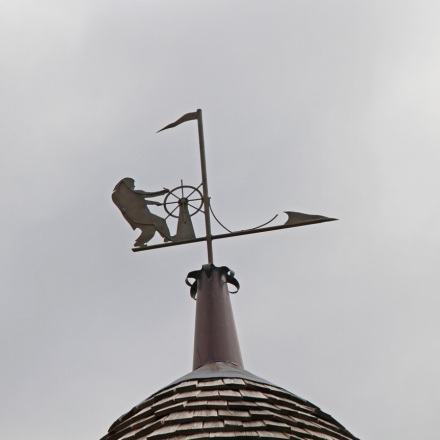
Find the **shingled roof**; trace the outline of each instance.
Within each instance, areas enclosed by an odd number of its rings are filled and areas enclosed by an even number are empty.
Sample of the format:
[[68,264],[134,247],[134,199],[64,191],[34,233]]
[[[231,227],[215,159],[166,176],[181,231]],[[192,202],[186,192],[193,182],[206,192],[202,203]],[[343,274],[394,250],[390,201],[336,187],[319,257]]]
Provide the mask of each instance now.
[[268,439],[317,440],[356,440],[354,436],[330,416],[311,403],[244,370],[227,285],[231,283],[238,288],[238,284],[229,268],[210,265],[189,274],[189,278],[197,279],[191,288],[192,296],[197,297],[193,371],[146,399],[116,421],[101,440],[157,440],[162,439],[185,440],[252,438]]
[[212,363],[202,367],[149,397],[117,420],[110,428],[108,433],[101,440],[145,440],[162,439],[185,440],[252,438],[266,439],[351,440],[357,439],[330,416],[311,403],[279,387],[273,385],[232,364],[222,363]]

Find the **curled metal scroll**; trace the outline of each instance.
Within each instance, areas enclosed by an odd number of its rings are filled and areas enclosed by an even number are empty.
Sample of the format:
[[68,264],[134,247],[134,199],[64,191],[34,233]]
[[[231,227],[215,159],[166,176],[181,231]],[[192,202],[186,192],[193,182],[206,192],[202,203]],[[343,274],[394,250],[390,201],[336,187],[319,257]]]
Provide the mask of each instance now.
[[[227,290],[230,294],[234,294],[238,292],[240,288],[240,285],[238,281],[235,277],[235,272],[224,266],[218,268],[213,264],[207,264],[202,266],[203,269],[189,272],[184,282],[190,287],[190,294],[193,299],[196,300],[197,294],[197,284],[202,272],[206,273],[209,279],[211,279],[211,274],[213,269],[219,269],[221,275],[224,275],[226,279],[226,283],[233,285],[237,289],[234,291]],[[189,281],[189,279],[193,279],[195,281]]]

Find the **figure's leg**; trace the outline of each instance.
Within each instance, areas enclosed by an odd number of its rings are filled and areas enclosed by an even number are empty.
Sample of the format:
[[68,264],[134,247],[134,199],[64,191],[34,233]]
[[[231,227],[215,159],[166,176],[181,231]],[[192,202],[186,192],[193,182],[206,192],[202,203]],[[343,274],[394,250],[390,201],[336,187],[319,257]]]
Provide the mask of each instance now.
[[145,216],[145,223],[147,223],[153,227],[155,231],[157,230],[161,236],[166,240],[163,241],[173,241],[173,237],[171,235],[167,224],[165,220],[161,217],[151,213],[148,213],[148,216]]
[[152,239],[155,233],[156,229],[154,226],[146,225],[147,226],[142,226],[141,230],[141,234],[140,235],[136,240],[134,246],[138,247],[146,245],[146,243]]
[[164,239],[165,242],[172,241],[173,241],[167,224],[165,220],[159,217],[158,217],[155,222],[154,224],[156,228],[159,233]]

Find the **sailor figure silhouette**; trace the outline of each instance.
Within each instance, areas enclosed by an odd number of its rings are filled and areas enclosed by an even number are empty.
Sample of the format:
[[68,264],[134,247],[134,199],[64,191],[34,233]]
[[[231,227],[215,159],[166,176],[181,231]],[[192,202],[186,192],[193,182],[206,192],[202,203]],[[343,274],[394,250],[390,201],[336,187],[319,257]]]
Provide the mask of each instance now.
[[118,182],[113,191],[112,196],[112,200],[119,209],[124,217],[134,230],[141,229],[141,234],[136,240],[134,246],[137,247],[145,246],[147,242],[151,240],[157,231],[163,237],[165,242],[174,241],[172,237],[165,219],[150,212],[148,205],[162,206],[162,203],[146,199],[148,198],[161,196],[169,193],[169,190],[165,188],[162,190],[154,192],[148,192],[140,190],[135,190],[134,180],[131,178],[124,178]]

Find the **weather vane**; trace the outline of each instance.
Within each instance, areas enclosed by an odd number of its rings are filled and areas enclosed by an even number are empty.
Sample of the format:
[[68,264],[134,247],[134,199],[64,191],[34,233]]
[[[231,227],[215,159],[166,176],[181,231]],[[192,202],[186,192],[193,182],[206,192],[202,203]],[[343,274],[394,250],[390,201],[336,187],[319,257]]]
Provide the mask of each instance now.
[[[197,120],[198,129],[202,183],[197,186],[184,185],[182,180],[180,185],[171,190],[164,188],[158,191],[150,192],[135,189],[134,180],[130,178],[125,178],[118,182],[113,191],[112,198],[124,217],[133,229],[139,229],[141,233],[134,243],[134,252],[197,242],[206,241],[209,264],[213,264],[213,240],[282,229],[337,220],[319,215],[313,215],[289,211],[285,211],[289,218],[283,225],[268,226],[278,215],[274,216],[271,220],[257,227],[243,230],[231,231],[220,222],[212,211],[208,189],[202,115],[200,108],[196,112],[187,113],[176,121],[163,128],[158,132],[175,127],[190,120]],[[205,221],[205,236],[196,237],[191,217],[199,213],[203,213]],[[213,235],[211,231],[211,214],[220,226],[225,229],[227,233]],[[177,218],[177,228],[174,236],[170,231],[167,221],[170,217]],[[149,209],[150,205],[162,206],[165,212],[165,217],[154,214]],[[164,243],[151,245],[146,245],[157,233],[164,238]],[[149,199],[161,196],[165,196],[162,203]]]

